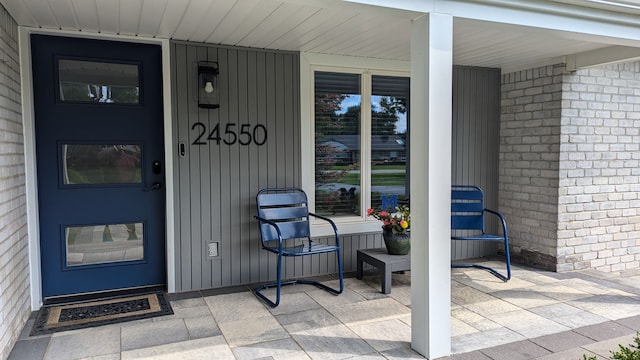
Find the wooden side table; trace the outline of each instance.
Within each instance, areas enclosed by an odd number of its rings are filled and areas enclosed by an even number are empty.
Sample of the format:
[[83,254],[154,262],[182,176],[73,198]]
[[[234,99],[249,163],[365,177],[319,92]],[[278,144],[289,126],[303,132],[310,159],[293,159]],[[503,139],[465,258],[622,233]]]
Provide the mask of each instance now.
[[363,263],[367,263],[373,266],[382,272],[381,281],[381,292],[388,295],[391,291],[392,273],[399,271],[407,271],[411,269],[410,258],[410,254],[404,255],[392,255],[388,254],[386,248],[376,248],[374,249],[363,249],[357,250],[357,278],[362,280],[363,274]]

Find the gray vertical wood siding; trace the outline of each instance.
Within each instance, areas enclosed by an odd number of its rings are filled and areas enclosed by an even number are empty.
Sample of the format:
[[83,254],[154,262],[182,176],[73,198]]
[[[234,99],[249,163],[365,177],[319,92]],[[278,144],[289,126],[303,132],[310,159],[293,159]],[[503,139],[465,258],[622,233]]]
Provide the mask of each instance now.
[[[178,224],[176,231],[176,287],[178,291],[253,283],[270,279],[275,270],[275,260],[259,247],[257,227],[253,218],[255,211],[255,195],[260,188],[271,187],[298,186],[300,182],[299,55],[294,53],[264,51],[173,42],[171,46],[175,143],[178,154],[182,143],[186,148],[186,154],[175,159],[177,184],[176,197]],[[198,61],[215,61],[219,66],[220,109],[200,109],[197,104],[197,65]],[[217,123],[220,127],[220,135],[225,139],[226,124],[236,124],[233,129],[239,134],[242,124],[248,124],[251,134],[257,124],[266,127],[267,141],[261,146],[256,144],[242,145],[238,142],[232,145],[206,139]],[[219,257],[208,257],[209,242],[219,242]],[[195,123],[203,123],[207,131],[201,139],[206,145],[193,145],[203,128]],[[301,271],[302,263],[295,266],[287,264],[285,271],[287,275]]]
[[[176,291],[182,291],[258,283],[274,279],[276,262],[275,256],[260,249],[255,215],[255,196],[258,190],[265,187],[299,186],[301,182],[299,68],[299,55],[291,52],[267,51],[181,42],[171,42],[171,72],[173,88],[173,127],[176,153],[180,154],[180,144],[184,144],[186,153],[173,159],[176,173],[175,209],[178,225],[175,230]],[[490,204],[497,204],[497,166],[498,132],[499,71],[469,68],[456,68],[454,72],[454,150],[453,173],[454,182],[479,184],[486,190]],[[220,108],[211,110],[197,107],[197,65],[198,61],[216,61],[219,65]],[[250,124],[251,129],[260,124],[267,129],[267,140],[264,145],[229,145],[206,139],[217,123],[222,135],[227,124],[237,124],[235,130],[239,131],[241,124]],[[287,259],[283,269],[285,277],[317,275],[336,272],[335,256],[324,256]],[[356,249],[383,246],[381,234],[347,234],[342,236],[344,269],[348,272],[356,270]],[[454,252],[455,258],[480,255],[485,249],[468,249]],[[207,247],[210,242],[218,242],[220,255],[209,258]],[[193,145],[202,128],[195,123],[201,123],[207,128],[203,139],[206,145]]]
[[[498,179],[500,101],[500,70],[483,68],[456,66],[453,70],[453,108],[452,151],[452,184],[477,185],[484,190],[487,208],[498,210]],[[496,243],[492,242],[458,241],[452,241],[452,259],[466,259],[496,253]],[[490,224],[487,228],[496,231],[495,224]]]

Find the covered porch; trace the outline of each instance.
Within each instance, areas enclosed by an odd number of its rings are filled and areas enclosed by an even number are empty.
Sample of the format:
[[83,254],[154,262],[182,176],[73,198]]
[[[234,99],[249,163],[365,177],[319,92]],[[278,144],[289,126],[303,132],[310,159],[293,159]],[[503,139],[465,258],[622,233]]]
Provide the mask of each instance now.
[[[579,307],[581,296],[597,298],[585,304],[597,304],[609,295],[577,289],[577,297],[554,298],[554,289],[534,295],[533,305],[518,298],[518,291],[566,285],[564,275],[515,268],[513,280],[506,284],[489,279],[453,272],[449,282],[451,251],[449,236],[448,191],[452,181],[470,181],[466,178],[452,179],[451,118],[451,69],[454,65],[498,69],[503,74],[513,73],[520,80],[519,72],[564,63],[568,71],[639,58],[640,34],[637,27],[638,8],[590,2],[588,7],[577,1],[519,2],[506,6],[500,1],[442,1],[404,2],[400,7],[393,1],[273,1],[269,0],[213,1],[148,1],[84,2],[51,0],[46,2],[2,0],[10,18],[20,28],[21,38],[12,51],[11,65],[21,62],[24,135],[26,215],[29,219],[18,268],[9,270],[23,274],[21,282],[3,293],[3,303],[17,304],[10,327],[20,326],[30,311],[42,305],[39,237],[30,71],[29,34],[49,34],[159,44],[162,48],[166,175],[166,285],[170,293],[179,293],[174,302],[179,314],[165,323],[168,333],[128,343],[152,324],[135,324],[141,328],[116,327],[29,340],[44,346],[44,354],[76,344],[81,349],[109,348],[108,356],[137,357],[149,350],[164,354],[168,347],[177,346],[176,353],[211,346],[230,356],[256,358],[252,350],[288,348],[294,358],[299,350],[311,357],[330,348],[336,357],[366,356],[395,350],[419,356],[412,348],[432,358],[455,352],[475,351],[469,344],[488,344],[486,339],[522,340],[549,334],[532,332],[542,328],[517,318],[522,314],[551,327],[550,331],[573,331],[571,326],[552,320],[557,314],[543,315],[527,310],[540,304],[568,304],[591,320],[610,321],[612,315]],[[251,227],[251,199],[262,183],[293,183],[313,194],[313,153],[302,145],[312,138],[309,96],[311,77],[301,71],[299,82],[285,88],[296,111],[285,112],[288,120],[301,118],[300,123],[276,129],[289,135],[296,151],[277,148],[272,160],[288,166],[283,180],[263,171],[259,182],[238,182],[253,164],[234,156],[244,152],[224,150],[231,171],[210,171],[193,157],[193,168],[203,168],[206,176],[220,173],[223,182],[215,189],[230,196],[223,201],[241,220],[203,216],[193,230],[182,224],[181,217],[204,213],[201,208],[191,207],[190,200],[210,199],[209,188],[193,181],[181,209],[179,184],[191,185],[179,166],[192,160],[179,154],[178,122],[192,130],[192,122],[206,116],[187,99],[188,79],[171,66],[179,64],[171,47],[193,48],[212,44],[235,49],[257,49],[300,54],[302,71],[312,66],[322,67],[327,56],[343,58],[345,68],[360,65],[363,59],[374,59],[384,70],[401,70],[410,74],[412,87],[411,170],[412,209],[415,222],[412,236],[429,240],[414,243],[412,272],[404,278],[414,286],[395,286],[391,297],[380,296],[374,287],[364,287],[359,281],[349,280],[349,293],[328,302],[306,288],[292,296],[301,298],[294,304],[311,308],[279,308],[273,312],[261,307],[248,291],[210,297],[205,289],[191,293],[192,289],[217,288],[211,294],[250,282],[262,275],[231,257],[203,258],[202,251],[209,241],[228,241],[237,256],[255,253],[252,234],[230,241],[244,226]],[[374,229],[361,215],[358,223],[342,222],[340,232],[352,237],[353,252]],[[215,318],[228,301],[246,301],[246,313],[265,320],[246,327],[241,313],[238,318]],[[470,306],[484,301],[497,301],[517,316],[513,321],[491,313],[493,304]],[[390,321],[403,337],[385,333],[385,339],[374,338],[383,331],[369,326],[380,325],[386,330],[384,321]],[[293,315],[317,310],[328,315],[322,318],[293,319]],[[467,322],[455,317],[472,307],[479,322]],[[205,54],[192,52],[181,71],[189,73],[191,61]],[[638,294],[625,287],[625,294],[614,298],[626,306],[627,294]],[[494,199],[502,181],[495,166]],[[171,338],[168,344],[145,344],[145,340]],[[317,342],[335,337],[341,340],[318,348]],[[210,313],[206,326],[199,321],[201,311]],[[492,322],[501,330],[473,327]],[[221,223],[216,234],[207,224],[217,221]],[[109,338],[96,346],[85,346],[86,342]],[[246,332],[258,331],[258,336],[242,340]],[[597,281],[586,288],[604,292]],[[382,319],[372,318],[390,309],[396,309]],[[299,65],[294,62],[281,65],[286,71]],[[239,111],[225,113],[225,121],[238,115]],[[195,298],[179,300],[183,293],[194,294]],[[276,338],[261,338],[266,329]],[[502,201],[500,206],[517,207],[513,203]],[[271,106],[270,98],[264,96],[265,107]],[[509,328],[527,323],[526,329]],[[530,225],[526,219],[512,223]],[[216,153],[202,150],[203,157]],[[544,183],[526,187],[545,188]],[[105,331],[100,337],[91,331]],[[315,64],[305,62],[313,56]]]
[[[421,355],[411,349],[411,274],[394,274],[392,292],[388,295],[381,294],[379,274],[367,273],[364,279],[347,278],[345,294],[335,297],[312,286],[302,285],[287,288],[280,307],[270,308],[260,301],[245,287],[221,290],[197,291],[173,295],[171,301],[175,314],[157,318],[35,337],[27,336],[34,319],[29,321],[10,356],[9,360],[70,359],[90,358],[111,359],[209,359],[213,356],[217,359],[423,359]],[[618,350],[618,344],[628,346],[640,327],[640,275],[624,276],[593,271],[572,272],[561,274],[514,265],[514,278],[506,284],[485,271],[453,269],[451,280],[451,342],[453,355],[444,358],[482,360],[495,359],[581,359],[583,354],[608,359],[611,350]]]

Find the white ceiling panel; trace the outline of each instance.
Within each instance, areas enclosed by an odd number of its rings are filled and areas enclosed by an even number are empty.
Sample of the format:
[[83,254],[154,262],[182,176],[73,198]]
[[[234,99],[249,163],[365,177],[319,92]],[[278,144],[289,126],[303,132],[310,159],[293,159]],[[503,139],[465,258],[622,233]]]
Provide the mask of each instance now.
[[[109,33],[119,33],[119,3],[111,0],[95,0],[98,22],[98,27],[100,32]],[[89,3],[89,1],[85,1],[83,2]]]
[[[233,44],[224,42],[226,38],[230,36],[241,24],[246,18],[248,13],[254,12],[255,7],[258,6],[259,0],[241,0],[237,2],[229,2],[233,5],[225,12],[223,17],[219,18],[217,22],[212,24],[209,35],[204,42],[213,43],[235,45]],[[248,24],[251,26],[255,26],[255,24]]]
[[[183,16],[183,19],[189,19],[189,21],[181,21],[178,26],[173,35],[174,38],[179,38],[193,41],[193,35],[198,29],[202,29],[208,32],[210,31],[206,25],[209,21],[213,22],[218,21],[221,19],[228,9],[220,9],[215,1],[199,0],[193,0],[190,4]],[[199,36],[200,40],[205,37]],[[215,16],[217,12],[219,15]]]
[[357,28],[362,26],[365,22],[376,22],[375,18],[357,13],[349,13],[353,15],[346,20],[339,23],[335,23],[331,28],[323,28],[321,36],[317,36],[311,41],[307,43],[303,47],[305,51],[316,52],[326,52],[330,49],[339,46],[345,42],[350,41],[354,36],[367,34],[358,34]]
[[[257,26],[254,30],[241,40],[242,46],[257,47],[264,47],[264,44],[271,44],[287,33],[295,29],[305,22],[309,17],[318,12],[319,9],[307,6],[289,5],[280,4],[274,11]],[[293,19],[290,21],[283,21],[283,19]]]
[[277,49],[285,49],[289,50],[300,49],[307,51],[316,44],[325,41],[323,38],[337,36],[327,34],[327,29],[333,29],[341,24],[351,21],[358,14],[332,9],[324,9],[318,12],[299,27],[291,30],[286,36],[269,45]]
[[298,48],[307,42],[312,40],[316,37],[320,36],[322,31],[323,26],[327,26],[325,19],[333,19],[337,24],[345,20],[340,18],[344,13],[335,10],[317,9],[315,12],[301,22],[299,22],[297,26],[290,28],[286,33],[266,46],[270,48],[284,49],[288,47]]
[[[138,36],[145,37],[153,37],[158,36],[159,29],[166,9],[168,0],[156,0],[152,1],[144,1],[143,4],[139,27],[139,31]],[[106,0],[111,1],[113,0]]]
[[[211,2],[211,6],[208,8],[207,12],[203,13],[203,17],[192,30],[190,34],[184,39],[189,41],[200,42],[204,42],[208,41],[207,39],[211,38],[215,30],[222,21],[235,5],[235,2],[225,1],[217,1],[215,2]],[[177,34],[174,38],[178,38]]]
[[364,56],[368,56],[382,58],[392,58],[406,49],[410,47],[410,24],[405,21],[400,22],[389,23],[379,29],[379,33],[369,41],[353,45],[353,50],[357,55]]
[[526,64],[608,46],[603,43],[572,40],[560,35],[555,35],[551,32],[522,27],[518,27],[467,20],[456,20],[454,28],[454,63],[461,65],[497,67],[503,68],[514,66],[513,64]]
[[[118,34],[263,48],[388,59],[409,60],[411,20],[422,13],[371,6],[340,0],[0,0],[20,25],[48,29],[61,29],[86,33]],[[510,69],[559,57],[617,45],[633,46],[617,38],[504,24],[454,17],[454,63],[461,65],[495,67]],[[603,19],[615,12],[628,23],[629,19],[640,19],[640,8],[634,10],[635,0],[618,0],[619,6],[609,5],[603,6],[601,1],[577,0],[514,0],[514,6],[528,5],[539,10],[545,4],[574,7],[583,15],[588,11],[590,18],[602,15]],[[496,3],[505,4],[505,0],[465,0],[471,3]],[[458,4],[452,0],[441,4]]]
[[[175,38],[174,34],[178,26],[184,19],[184,15],[188,8],[189,3],[186,1],[167,1],[162,19],[156,35],[157,37],[170,39]],[[146,2],[153,4],[153,0],[147,0]],[[185,38],[180,40],[186,40]]]
[[[30,18],[33,19],[34,23],[41,27],[48,28],[58,29],[61,27],[58,22],[52,11],[49,2],[43,2],[40,0],[23,0],[24,7],[28,13]],[[13,7],[18,7],[17,5]]]
[[9,3],[3,4],[6,9],[7,9],[14,19],[20,19],[19,24],[24,26],[35,27],[39,26],[38,22],[35,20],[31,11],[26,5],[24,1],[14,1]]
[[[82,13],[78,14],[71,0],[52,0],[47,2],[60,28],[66,30],[74,30],[81,26],[79,20],[79,16],[86,20],[85,23],[91,23],[90,17],[95,18],[95,9],[93,10],[94,14],[90,12]],[[96,25],[92,25],[87,31],[94,31]]]
[[627,12],[631,14],[640,14],[640,1],[634,0],[550,0],[552,1],[560,3],[576,5],[587,6],[599,9],[607,10],[612,11],[622,11]]
[[119,34],[126,35],[139,35],[139,30],[140,20],[142,16],[143,0],[129,0],[125,1],[120,1],[119,16]]
[[72,0],[70,3],[73,10],[71,13],[64,13],[65,9],[61,7],[60,12],[57,7],[53,7],[56,11],[56,15],[60,20],[61,23],[71,22],[71,19],[67,20],[62,16],[72,16],[74,15],[79,27],[86,30],[83,31],[95,32],[102,31],[99,20],[99,12],[95,1]]
[[[273,13],[280,5],[279,3],[270,1],[240,0],[223,21],[221,25],[225,25],[224,28],[219,27],[213,35],[217,38],[221,39],[218,43],[245,46],[241,41],[249,34],[261,23]],[[244,8],[245,4],[251,7],[250,11]],[[286,23],[290,22],[290,19],[285,19]]]

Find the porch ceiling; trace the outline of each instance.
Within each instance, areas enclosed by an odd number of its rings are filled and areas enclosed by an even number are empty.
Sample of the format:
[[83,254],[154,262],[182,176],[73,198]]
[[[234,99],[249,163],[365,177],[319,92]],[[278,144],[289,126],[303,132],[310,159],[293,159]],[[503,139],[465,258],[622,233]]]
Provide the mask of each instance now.
[[[387,59],[410,60],[410,21],[422,14],[415,11],[402,11],[335,0],[90,0],[1,0],[0,1],[20,25],[37,28],[63,30],[72,32],[114,34],[171,39],[218,44]],[[515,69],[556,59],[562,56],[604,48],[613,44],[606,39],[578,37],[564,32],[542,30],[529,27],[504,25],[493,22],[472,20],[456,17],[454,24],[454,64],[461,65]],[[560,2],[574,3],[578,0],[555,0]]]

